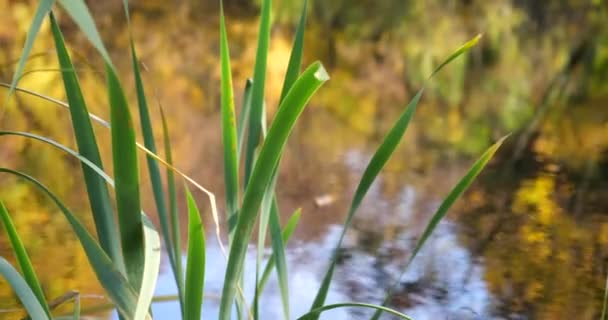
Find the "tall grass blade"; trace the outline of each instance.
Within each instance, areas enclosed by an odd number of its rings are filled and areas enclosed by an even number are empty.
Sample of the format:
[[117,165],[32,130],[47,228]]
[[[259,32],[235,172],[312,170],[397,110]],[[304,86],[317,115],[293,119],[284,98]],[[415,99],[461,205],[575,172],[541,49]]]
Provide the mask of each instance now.
[[[283,229],[281,236],[284,248],[286,246],[294,231],[299,221],[301,215],[301,211],[299,208],[290,218]],[[263,271],[262,276],[257,284],[259,288],[258,291],[262,292],[269,278],[275,263],[275,255],[276,254],[272,253],[269,258]]]
[[304,44],[304,33],[306,25],[307,6],[308,0],[304,0],[302,11],[299,22],[296,28],[295,36],[286,73],[280,98],[280,103],[282,101],[289,91],[294,82],[296,81],[299,74],[302,63]]
[[265,81],[266,75],[268,51],[270,38],[271,18],[271,10],[272,0],[262,0],[261,16],[255,64],[254,69],[250,115],[248,123],[248,135],[245,153],[245,169],[244,186],[247,187],[254,163],[255,150],[259,143],[261,135],[261,125],[260,120],[262,116],[264,100]]
[[44,308],[38,300],[35,294],[21,275],[11,266],[9,262],[2,257],[0,257],[0,273],[7,281],[19,299],[29,315],[33,319],[48,320],[50,318]]
[[108,92],[111,110],[111,128],[112,148],[115,182],[115,191],[122,250],[125,262],[128,278],[133,287],[138,291],[141,286],[141,279],[145,261],[144,252],[145,248],[141,215],[138,163],[135,132],[125,96],[115,72],[110,66],[106,64],[106,69]]
[[55,0],[40,0],[32,22],[28,31],[23,49],[14,74],[5,103],[6,104],[14,92],[18,82],[22,75],[24,67],[33,46],[36,37],[40,29],[42,23],[44,19],[51,10]]
[[161,255],[161,242],[160,237],[153,224],[147,217],[142,214],[142,218],[144,227],[145,253],[145,263],[142,275],[142,285],[139,294],[135,312],[135,319],[145,319],[148,314],[154,295],[154,293],[160,269]]
[[[429,222],[417,243],[407,263],[399,276],[397,281],[389,290],[384,300],[383,305],[385,305],[389,300],[394,290],[400,282],[407,269],[431,235],[439,223],[445,216],[450,208],[454,203],[469,187],[475,179],[487,164],[508,136],[505,136],[498,141],[485,151],[482,155],[472,166],[445,198]],[[379,309],[371,319],[378,320],[382,312],[383,311]]]
[[0,200],[0,219],[8,236],[14,253],[25,280],[27,284],[32,291],[47,316],[51,318],[51,314],[41,287],[28,255],[18,234],[15,228],[11,218],[3,203]]
[[474,46],[478,43],[482,36],[483,35],[479,34],[478,35],[464,44],[453,53],[443,62],[437,67],[434,70],[429,77],[430,78],[431,78],[441,70],[441,69],[464,53],[468,51]]
[[281,232],[278,207],[276,198],[273,191],[273,198],[270,216],[270,227],[271,239],[273,255],[276,260],[276,269],[283,307],[285,320],[291,319],[290,314],[289,288],[288,279],[287,263],[285,253],[285,243],[283,240]]
[[[184,291],[183,271],[181,255],[181,236],[178,210],[174,172],[168,167],[166,171],[166,177],[169,199],[169,209],[171,224],[171,232],[173,248],[173,251],[175,255],[175,270],[178,286],[178,294],[180,298],[180,303],[183,313]],[[169,131],[165,115],[162,106],[159,105],[162,123],[166,163],[173,168],[173,161]]]
[[133,315],[137,302],[137,295],[126,279],[119,270],[115,268],[111,260],[86,229],[68,208],[45,186],[32,177],[20,172],[5,168],[0,168],[0,172],[15,175],[26,180],[31,183],[46,194],[57,205],[68,221],[77,236],[100,283],[116,306],[120,314],[126,319],[133,319]]
[[186,192],[188,211],[188,240],[186,278],[185,311],[185,315],[184,319],[192,320],[201,319],[201,311],[203,295],[203,290],[205,271],[205,241],[204,230],[197,204],[186,186]]
[[[221,78],[221,102],[222,124],[222,140],[224,152],[224,174],[226,205],[227,221],[236,221],[236,216],[238,208],[239,196],[238,168],[237,133],[232,82],[229,49],[222,1],[220,1],[220,32]],[[234,223],[228,226],[231,235],[234,228]]]
[[[71,121],[80,154],[103,170],[101,158],[85,101],[79,83],[78,79],[64,42],[63,36],[53,14],[50,14],[51,26],[59,62],[62,69],[62,74],[66,95],[70,105],[69,109],[71,117]],[[124,264],[119,242],[118,232],[115,224],[112,203],[108,190],[103,179],[90,168],[82,164],[83,175],[100,245],[116,264],[117,268],[124,270]]]
[[98,51],[106,63],[114,69],[110,56],[104,45],[98,32],[96,26],[89,10],[86,4],[83,0],[57,0],[58,2],[71,17],[85,35],[90,42]]
[[347,231],[358,208],[373,182],[392,154],[401,140],[415,112],[423,91],[421,88],[410,102],[402,114],[386,136],[368,164],[357,187],[338,241],[327,271],[323,279],[319,290],[312,305],[311,310],[321,307],[324,303],[330,286],[337,258],[337,251],[340,247]]
[[350,307],[354,307],[367,308],[379,310],[383,311],[398,317],[398,318],[406,320],[414,320],[406,315],[395,310],[382,306],[364,303],[339,303],[337,304],[326,305],[312,310],[308,313],[298,318],[298,320],[308,320],[317,319],[322,312],[334,309]]
[[[301,75],[285,98],[275,117],[269,130],[268,135],[262,147],[255,167],[252,173],[250,185],[246,189],[233,240],[230,251],[220,307],[220,320],[230,320],[231,306],[235,296],[238,280],[242,274],[246,250],[263,196],[267,189],[288,137],[304,107],[314,93],[329,77],[322,65],[318,62],[313,64]],[[252,116],[253,119],[261,119]]]
[[[160,224],[164,239],[165,246],[178,291],[180,294],[183,290],[183,286],[177,265],[179,259],[181,265],[181,251],[176,252],[175,247],[172,242],[171,227],[171,223],[167,208],[162,182],[160,170],[157,160],[151,156],[147,155],[148,172],[150,179]],[[150,117],[149,109],[134,43],[131,35],[130,44],[133,70],[136,88],[140,118],[140,122],[144,141],[144,146],[155,155],[157,152],[156,144],[154,140],[154,132]],[[180,299],[180,308],[183,317],[183,301]],[[127,4],[125,0],[125,10],[128,16]]]
[[[404,134],[415,112],[417,105],[424,90],[423,86],[410,102],[400,117],[385,137],[379,148],[375,152],[365,170],[357,188],[350,207],[339,239],[330,264],[323,279],[319,290],[312,305],[311,310],[321,307],[325,301],[333,275],[334,270],[337,257],[337,252],[341,245],[347,230],[350,226],[352,220],[359,206],[373,182],[396,148]],[[467,51],[479,41],[479,35],[459,48],[452,54],[433,71],[428,79],[430,79],[446,65]]]
[[6,131],[0,130],[0,136],[8,135],[25,137],[36,140],[46,143],[56,148],[69,154],[74,157],[79,159],[82,163],[92,170],[106,181],[113,186],[113,181],[103,170],[98,167],[93,163],[86,158],[82,156],[75,151],[49,138],[39,135],[26,132],[12,131]]
[[251,79],[247,79],[245,86],[243,95],[243,99],[241,111],[238,118],[237,131],[238,150],[238,154],[237,158],[241,160],[241,154],[244,141],[244,137],[246,124],[248,120],[251,106],[251,95],[252,97],[251,91],[253,83]]

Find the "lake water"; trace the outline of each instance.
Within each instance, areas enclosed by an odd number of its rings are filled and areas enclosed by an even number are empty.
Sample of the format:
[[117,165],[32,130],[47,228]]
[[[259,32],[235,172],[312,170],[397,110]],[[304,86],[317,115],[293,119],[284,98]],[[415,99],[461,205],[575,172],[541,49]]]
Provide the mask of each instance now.
[[[522,115],[540,110],[540,98],[555,70],[541,64],[534,68],[535,57],[528,52],[506,67],[501,64],[475,69],[475,58],[449,66],[427,90],[411,126],[396,153],[372,187],[347,234],[327,302],[332,303],[350,301],[380,303],[387,289],[399,281],[390,305],[416,319],[599,319],[608,264],[608,123],[607,96],[599,94],[587,99],[555,99],[547,104],[551,111],[540,120]],[[299,207],[303,215],[287,250],[292,315],[301,315],[309,309],[338,237],[356,185],[375,148],[421,83],[418,73],[467,38],[442,40],[446,31],[438,25],[434,39],[416,45],[438,49],[418,64],[401,61],[401,56],[415,54],[392,43],[353,40],[341,32],[333,39],[335,47],[327,54],[321,26],[312,21],[307,42],[307,63],[317,57],[327,64],[332,80],[318,93],[297,124],[281,164],[277,192],[283,223]],[[145,74],[149,96],[157,95],[168,114],[176,165],[217,195],[218,205],[223,208],[222,148],[220,144],[219,75],[216,18],[202,19],[186,7],[169,14],[162,9],[141,7],[134,12],[133,21],[140,56],[148,69]],[[71,290],[80,290],[84,309],[106,303],[103,293],[68,225],[47,200],[19,181],[2,176],[0,194],[14,218],[46,292],[51,299]],[[3,138],[0,159],[2,166],[23,169],[49,185],[92,227],[78,163],[44,146],[15,138]],[[494,160],[443,221],[408,270],[398,279],[415,243],[439,203],[483,149],[508,132],[514,132]],[[3,130],[38,131],[69,145],[73,144],[66,113],[37,100],[22,95],[0,123]],[[229,19],[236,101],[240,105],[243,83],[252,73],[255,51],[256,18],[234,9]],[[206,197],[195,191],[208,234],[204,319],[216,318],[226,261],[218,246]],[[90,70],[100,66],[94,52],[68,23],[67,31],[90,110],[108,119],[102,76]],[[131,86],[125,27],[113,19],[120,15],[120,6],[97,4],[93,11],[120,70],[124,70],[125,87]],[[269,115],[273,116],[289,54],[291,30],[286,26],[274,30],[269,62],[267,96]],[[64,95],[57,73],[39,72],[22,79],[21,85],[61,99]],[[279,319],[282,315],[279,291],[273,274],[261,302],[262,319]],[[14,297],[6,282],[0,282],[0,318],[20,318]],[[164,258],[156,295],[163,296],[176,294],[168,262]],[[370,310],[340,309],[324,313],[323,319],[368,319]],[[254,281],[255,250],[250,247],[243,287],[249,303]],[[157,302],[152,308],[157,319],[170,319],[180,311],[175,301]],[[153,221],[157,221],[142,156],[143,204]],[[6,11],[4,20],[16,24],[32,13],[32,4]],[[56,67],[54,58],[47,54],[28,63],[30,70]],[[109,164],[108,132],[99,126],[98,133],[105,163]],[[44,52],[53,46],[46,28],[34,49]],[[18,35],[7,35],[15,45],[4,48],[8,58],[20,50]],[[3,232],[0,236],[0,255],[13,259]],[[161,141],[157,105],[151,102],[157,141]],[[182,231],[186,231],[183,190],[179,189]],[[97,314],[99,318],[117,318],[110,310]],[[439,21],[461,21],[446,13]],[[2,80],[10,79],[10,71],[2,69]],[[135,94],[129,91],[129,99],[135,107]]]

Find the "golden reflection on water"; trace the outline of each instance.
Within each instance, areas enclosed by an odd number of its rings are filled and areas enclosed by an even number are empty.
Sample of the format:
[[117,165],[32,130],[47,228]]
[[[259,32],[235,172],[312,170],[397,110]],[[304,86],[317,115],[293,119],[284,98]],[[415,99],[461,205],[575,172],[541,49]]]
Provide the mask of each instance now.
[[[601,168],[608,142],[607,113],[596,108],[608,99],[575,104],[541,126],[541,134],[532,141],[531,152],[538,157],[552,159],[530,173],[515,172],[506,182],[496,183],[495,176],[509,169],[510,146],[485,176],[449,216],[461,225],[461,239],[485,267],[484,279],[495,298],[499,314],[523,313],[537,319],[575,318],[588,320],[598,315],[606,271],[608,223]],[[341,223],[366,158],[392,123],[421,77],[413,75],[414,83],[403,83],[402,72],[416,69],[412,62],[406,62],[385,42],[355,46],[347,37],[335,39],[342,63],[331,70],[332,80],[316,97],[293,133],[282,163],[278,191],[283,221],[300,206],[304,213],[295,238],[308,243],[323,238],[329,225]],[[151,10],[133,13],[134,32],[139,56],[146,66],[147,93],[161,100],[169,117],[176,164],[216,193],[221,207],[223,186],[219,118],[219,80],[217,17],[194,18],[186,7],[167,15],[150,3]],[[365,203],[373,214],[355,220],[355,233],[379,233],[379,241],[393,241],[404,228],[421,229],[438,197],[446,193],[466,167],[462,154],[475,154],[498,133],[484,120],[484,108],[461,109],[464,102],[476,105],[500,103],[486,83],[479,83],[480,92],[445,94],[458,89],[445,84],[463,76],[464,62],[430,89],[404,142],[386,168],[377,193]],[[48,298],[53,299],[75,288],[85,295],[102,294],[83,252],[61,214],[48,201],[23,182],[5,177],[0,179],[0,198],[7,205],[35,266]],[[47,184],[91,227],[78,162],[43,145],[19,138],[5,137],[0,152],[0,165],[24,170]],[[36,98],[18,94],[10,103],[0,123],[3,130],[33,131],[74,146],[66,112]],[[99,59],[95,55],[72,24],[64,25],[90,111],[108,119],[108,112]],[[251,75],[255,56],[256,18],[228,17],[237,106],[245,80]],[[0,20],[14,32],[0,31],[0,62],[7,63],[18,58],[35,2],[0,0]],[[267,99],[270,116],[274,112],[290,47],[290,31],[286,28],[275,29],[269,56]],[[120,70],[130,69],[125,56],[128,40],[123,23],[116,22],[117,8],[96,3],[94,13]],[[381,200],[397,202],[405,186],[413,186],[422,198],[415,208],[414,221],[402,222],[393,212],[382,212]],[[19,85],[58,98],[64,97],[60,76],[55,72],[33,72],[23,78]],[[26,70],[57,68],[48,27],[45,23],[33,51],[41,54],[27,63]],[[325,48],[319,36],[321,27],[313,24],[307,38],[309,62]],[[503,99],[507,110],[518,109],[522,94],[530,94],[532,85],[513,81],[521,90]],[[0,279],[0,310],[17,306],[10,287]],[[110,163],[107,130],[96,126],[105,162]],[[514,69],[504,63],[494,67],[495,74],[526,75],[530,69]],[[505,109],[499,109],[511,131],[521,119],[523,111],[504,116]],[[6,237],[0,237],[0,255],[12,258]],[[144,208],[154,217],[154,208],[148,191],[143,198]],[[0,69],[2,80],[8,82],[13,68],[5,66]],[[405,51],[419,58],[423,41]],[[385,54],[384,60],[368,58],[375,50]],[[132,87],[131,75],[124,71],[125,88]],[[98,299],[83,299],[84,307],[100,303]],[[445,38],[440,31],[450,27],[445,21],[434,36]],[[155,105],[151,100],[156,128],[160,128]],[[147,175],[142,171],[142,185],[149,190]],[[521,17],[519,12],[512,12],[514,26]],[[424,58],[420,70],[430,64],[429,58]],[[128,91],[130,101],[135,102],[135,92]],[[326,205],[319,205],[319,199],[330,199]],[[0,318],[20,318],[17,313]],[[210,226],[212,221],[205,215],[205,225]],[[509,28],[500,25],[497,34]]]

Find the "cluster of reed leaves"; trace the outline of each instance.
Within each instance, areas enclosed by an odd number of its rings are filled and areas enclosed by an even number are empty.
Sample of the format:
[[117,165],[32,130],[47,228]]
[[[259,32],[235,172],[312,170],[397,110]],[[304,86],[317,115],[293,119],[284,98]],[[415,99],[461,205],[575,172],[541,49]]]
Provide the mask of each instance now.
[[[66,152],[80,161],[97,235],[97,240],[62,201],[40,182],[24,173],[7,168],[0,168],[0,173],[14,175],[31,183],[51,199],[65,216],[81,244],[98,279],[122,319],[144,319],[152,317],[150,307],[159,270],[161,237],[141,208],[139,174],[138,149],[147,154],[147,167],[164,242],[177,287],[182,319],[200,319],[205,275],[205,237],[199,210],[187,184],[191,184],[207,194],[217,231],[220,226],[214,195],[173,166],[167,124],[161,107],[165,160],[158,156],[150,114],[132,35],[130,51],[144,145],[138,144],[131,113],[115,67],[100,37],[90,12],[83,0],[56,0],[59,7],[70,16],[104,60],[111,119],[109,123],[89,112],[59,26],[53,14],[55,0],[40,0],[8,96],[17,91],[33,94],[67,108],[70,114],[78,151],[43,136],[25,132],[0,131],[0,135],[18,136],[39,141]],[[228,259],[219,310],[220,320],[230,320],[234,308],[240,318],[259,319],[259,299],[272,272],[276,270],[281,295],[284,319],[291,319],[285,247],[298,223],[301,212],[296,211],[282,228],[275,190],[279,165],[288,137],[308,102],[329,77],[320,62],[313,62],[301,73],[307,8],[305,0],[297,28],[277,112],[267,128],[264,93],[271,26],[271,0],[263,0],[262,4],[257,51],[253,79],[247,83],[238,118],[235,110],[228,41],[223,9],[220,2],[221,112],[226,204],[225,226],[228,231]],[[68,104],[16,86],[41,24],[47,17],[50,21]],[[15,254],[20,273],[4,259],[0,257],[0,273],[7,279],[31,319],[52,319],[52,306],[44,293],[24,247],[5,207],[0,202],[0,217]],[[366,168],[354,195],[336,249],[340,247],[345,234],[368,190],[400,142],[414,114],[424,88],[414,96],[374,154]],[[450,207],[469,186],[502,144],[504,137],[487,150],[446,197],[417,243],[404,272]],[[335,249],[310,311],[298,319],[317,319],[322,312],[335,308],[356,307],[377,309],[374,320],[384,311],[405,319],[409,317],[385,306],[392,293],[390,288],[382,305],[350,302],[326,305],[325,301],[336,265],[337,257]],[[258,247],[255,271],[256,283],[253,301],[248,304],[241,290],[245,256],[257,221],[258,225]],[[176,174],[185,180],[188,231],[187,266],[182,267],[176,193]],[[111,130],[114,178],[105,173],[93,128],[92,119]],[[476,44],[478,36],[458,49],[434,70],[429,80],[442,68]],[[262,249],[269,233],[273,253],[263,266]],[[74,313],[68,317],[80,318],[79,300],[76,295]],[[166,190],[162,183],[160,164],[166,168]],[[127,22],[129,17],[127,1],[123,0]],[[244,165],[244,177],[239,174],[240,165]],[[112,199],[108,186],[115,192]]]

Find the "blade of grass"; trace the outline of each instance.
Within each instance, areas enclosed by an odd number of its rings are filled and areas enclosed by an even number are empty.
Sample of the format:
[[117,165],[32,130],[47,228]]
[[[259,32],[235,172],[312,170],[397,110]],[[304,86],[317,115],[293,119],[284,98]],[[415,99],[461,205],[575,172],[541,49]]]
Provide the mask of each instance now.
[[[145,264],[143,269],[142,278],[144,279],[142,288],[140,290],[135,312],[135,319],[143,318],[147,313],[152,300],[160,265],[160,238],[153,225],[142,211],[140,214],[144,222],[145,258]],[[29,133],[9,131],[0,131],[0,136],[5,135],[13,135],[25,137],[47,143],[79,159],[83,164],[87,166],[106,181],[109,185],[114,186],[114,181],[102,170],[94,164],[72,150],[63,145],[45,137]]]
[[[101,158],[85,101],[76,74],[73,70],[73,66],[64,42],[63,36],[52,12],[50,18],[52,31],[55,43],[57,55],[62,70],[63,81],[67,98],[70,105],[71,122],[80,154],[103,170]],[[118,233],[114,220],[114,215],[111,201],[108,190],[103,179],[88,167],[82,163],[84,179],[97,233],[101,246],[114,262],[119,270],[124,270],[125,266],[120,248]]]
[[[283,305],[284,314],[285,320],[291,319],[290,314],[289,289],[288,280],[288,275],[284,244],[282,237],[279,218],[278,206],[276,198],[273,193],[272,199],[273,198],[270,216],[270,228],[272,249],[276,262],[275,264],[276,268],[279,286],[281,293],[281,298]],[[262,292],[260,289],[260,295]]]
[[398,317],[398,318],[406,320],[414,320],[406,315],[395,310],[382,306],[364,303],[339,303],[337,304],[326,305],[312,310],[308,313],[298,318],[298,320],[308,320],[317,319],[322,312],[334,309],[349,307],[369,308],[383,311]]
[[483,35],[479,34],[478,35],[464,44],[459,48],[455,51],[437,67],[434,70],[429,77],[429,79],[431,78],[441,70],[441,69],[464,53],[468,51],[474,46],[478,43],[482,36]]
[[125,262],[128,279],[137,291],[141,287],[142,275],[145,262],[144,249],[143,225],[140,213],[141,209],[139,191],[139,176],[136,149],[135,133],[126,98],[122,89],[110,57],[103,43],[87,6],[83,0],[58,0],[64,9],[72,18],[91,43],[103,57],[105,64],[109,101],[111,112],[111,127],[113,160],[116,184],[115,191],[122,251]]
[[[232,83],[229,48],[228,43],[223,6],[223,2],[220,0],[220,34],[221,68],[221,102],[222,124],[222,141],[224,152],[224,174],[227,221],[234,221],[238,210],[239,196],[238,167],[237,134]],[[234,224],[228,226],[231,239]]]
[[248,133],[247,144],[245,152],[245,169],[244,186],[247,187],[254,164],[255,151],[259,143],[261,132],[261,125],[258,119],[261,119],[264,100],[265,81],[266,75],[268,50],[269,48],[271,21],[271,12],[272,0],[263,0],[262,2],[260,23],[256,56],[252,89],[250,116],[248,123]]
[[161,242],[160,237],[153,224],[147,217],[142,214],[144,232],[145,250],[145,263],[142,275],[142,285],[140,290],[136,307],[134,319],[146,319],[152,302],[160,268],[161,256]]
[[[390,299],[394,291],[401,282],[401,280],[406,271],[423,246],[429,238],[436,227],[445,216],[450,208],[454,203],[469,187],[475,179],[487,164],[508,136],[505,136],[498,141],[484,152],[482,156],[476,161],[465,175],[448,194],[432,217],[417,243],[409,259],[397,280],[389,289],[386,295],[382,305],[386,305]],[[376,320],[380,317],[382,310],[378,309],[372,319]]]
[[[172,243],[174,247],[173,251],[175,255],[175,274],[178,285],[178,294],[180,298],[180,303],[183,311],[184,295],[184,290],[183,271],[181,255],[181,238],[177,200],[175,179],[173,170],[168,167],[166,171],[166,176],[169,199],[169,209],[171,224],[171,229]],[[162,107],[159,103],[159,107],[162,123],[164,147],[166,160],[169,166],[173,167],[173,162],[169,132],[166,118]]]
[[102,41],[90,12],[86,4],[83,0],[57,0],[58,2],[71,17],[85,35],[90,42],[98,51],[106,63],[113,69],[114,69],[110,56]]
[[115,72],[110,66],[106,65],[107,82],[111,113],[111,129],[112,147],[115,181],[115,193],[122,249],[126,267],[128,278],[133,287],[138,291],[141,286],[141,280],[145,259],[143,253],[145,249],[143,234],[143,226],[140,211],[139,176],[135,132],[125,96]]
[[2,257],[0,257],[0,273],[7,281],[32,319],[48,320],[50,318],[42,306],[24,278],[13,268],[11,264]]
[[[283,244],[283,246],[286,246],[294,231],[299,221],[301,215],[301,211],[299,208],[290,218],[283,229],[281,236]],[[267,262],[259,282],[258,283],[259,291],[262,292],[269,278],[275,263],[275,255],[276,254],[272,253],[269,258]]]
[[236,293],[236,285],[243,271],[244,261],[247,247],[261,202],[289,135],[305,106],[314,93],[329,77],[319,62],[313,64],[301,75],[289,92],[282,104],[287,107],[280,107],[270,128],[266,139],[261,149],[258,160],[251,176],[251,183],[246,189],[233,240],[230,251],[220,307],[220,320],[230,320],[231,307]]
[[[170,218],[167,212],[167,206],[165,202],[165,198],[159,166],[157,160],[151,156],[147,155],[148,174],[149,174],[160,224],[164,239],[165,246],[171,267],[179,293],[183,291],[183,284],[180,278],[177,260],[181,260],[181,252],[176,252],[171,233],[172,228]],[[133,71],[135,80],[140,119],[144,141],[144,146],[153,153],[157,153],[156,143],[155,145],[153,128],[150,117],[149,110],[136,52],[132,36],[130,42]],[[183,317],[183,301],[180,299],[180,309]]]
[[342,231],[334,252],[328,269],[323,279],[322,283],[313,303],[311,310],[321,307],[324,303],[330,286],[337,258],[337,253],[338,249],[341,245],[347,230],[350,226],[353,218],[367,192],[375,179],[390,157],[398,145],[407,129],[422,95],[424,89],[420,89],[410,102],[398,120],[385,137],[382,143],[373,156],[365,170],[355,192],[347,217],[343,225]]
[[50,12],[55,1],[53,0],[40,0],[32,22],[30,25],[26,38],[22,52],[20,57],[6,98],[5,105],[7,105],[10,98],[14,92],[18,82],[21,77],[26,62],[33,46],[35,39],[46,16]]
[[296,29],[294,40],[286,73],[280,98],[280,103],[284,99],[293,84],[297,79],[301,68],[304,45],[304,33],[306,24],[307,6],[308,0],[305,0],[303,6],[299,22]]
[[115,304],[120,314],[127,319],[133,319],[133,313],[135,309],[137,301],[137,295],[126,279],[119,270],[115,268],[111,260],[86,229],[68,208],[45,186],[30,176],[20,172],[5,168],[0,168],[0,172],[15,175],[26,180],[31,183],[46,194],[57,205],[68,221],[77,236],[98,279],[108,295]]
[[32,291],[47,317],[51,317],[51,314],[41,287],[28,255],[18,234],[15,228],[11,218],[3,203],[0,200],[0,219],[9,239],[14,253],[25,280],[28,286]]
[[187,255],[185,307],[185,315],[184,319],[200,319],[203,296],[203,290],[205,270],[205,242],[204,231],[199,211],[196,203],[192,195],[186,186],[186,192],[188,211],[188,246]]
[[[321,307],[324,303],[330,286],[337,258],[338,249],[340,248],[345,235],[359,206],[373,182],[395,150],[404,135],[415,112],[417,105],[424,90],[423,86],[410,102],[397,121],[387,134],[381,144],[372,157],[364,172],[356,190],[343,227],[342,232],[336,246],[329,266],[324,276],[319,290],[312,305],[311,310]],[[479,35],[459,48],[435,69],[428,78],[429,80],[446,65],[470,49],[480,39]]]
[[239,113],[237,128],[238,153],[237,159],[240,159],[243,145],[245,138],[244,140],[245,127],[248,120],[251,106],[251,89],[253,83],[251,79],[247,79],[243,95],[243,100],[240,115]]

